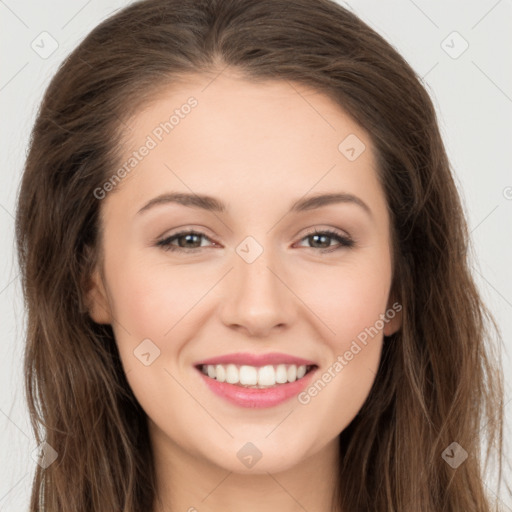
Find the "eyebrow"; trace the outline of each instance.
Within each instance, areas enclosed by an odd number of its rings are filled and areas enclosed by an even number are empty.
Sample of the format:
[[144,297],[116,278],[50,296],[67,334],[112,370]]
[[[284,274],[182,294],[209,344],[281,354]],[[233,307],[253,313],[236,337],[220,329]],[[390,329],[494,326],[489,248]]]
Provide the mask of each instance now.
[[[152,199],[137,212],[137,215],[142,213],[158,205],[173,203],[193,208],[202,209],[208,211],[222,213],[226,212],[227,208],[226,204],[216,198],[207,195],[203,195],[183,193],[165,193]],[[336,193],[320,194],[306,198],[302,198],[291,204],[290,213],[296,213],[315,209],[337,203],[354,204],[360,207],[372,218],[372,212],[368,205],[358,197],[352,194],[342,192]]]

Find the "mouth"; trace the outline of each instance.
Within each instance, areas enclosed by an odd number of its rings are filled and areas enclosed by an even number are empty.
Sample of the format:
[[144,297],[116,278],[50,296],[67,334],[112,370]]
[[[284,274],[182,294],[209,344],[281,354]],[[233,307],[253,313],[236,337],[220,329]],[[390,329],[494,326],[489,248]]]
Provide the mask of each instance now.
[[263,389],[276,388],[300,381],[319,366],[314,364],[310,365],[284,364],[258,366],[229,364],[199,364],[194,367],[207,377],[220,383],[230,384],[239,388],[258,389]]

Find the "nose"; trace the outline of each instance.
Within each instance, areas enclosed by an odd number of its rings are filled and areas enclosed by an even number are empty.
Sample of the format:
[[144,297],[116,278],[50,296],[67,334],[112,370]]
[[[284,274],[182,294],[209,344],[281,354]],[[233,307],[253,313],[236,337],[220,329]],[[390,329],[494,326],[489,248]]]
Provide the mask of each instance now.
[[233,256],[234,267],[226,278],[224,299],[221,311],[221,319],[227,327],[241,331],[252,337],[267,337],[276,329],[284,329],[292,324],[296,314],[296,309],[294,305],[295,296],[287,284],[286,272],[282,268],[270,254],[270,250],[265,249],[261,255],[252,263],[248,263],[235,252]]

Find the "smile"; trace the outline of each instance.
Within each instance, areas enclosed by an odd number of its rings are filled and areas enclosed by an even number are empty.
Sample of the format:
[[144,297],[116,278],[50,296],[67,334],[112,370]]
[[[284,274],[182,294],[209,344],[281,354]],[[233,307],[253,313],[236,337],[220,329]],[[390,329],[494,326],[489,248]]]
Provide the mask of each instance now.
[[301,365],[291,364],[267,365],[259,367],[247,365],[223,364],[215,365],[199,365],[199,369],[210,378],[222,383],[226,383],[243,387],[255,389],[264,389],[295,382],[301,379],[314,368],[314,365]]
[[232,405],[245,408],[266,408],[276,406],[285,402],[300,394],[310,383],[318,368],[318,365],[301,365],[289,364],[267,365],[259,367],[247,365],[223,364],[197,365],[196,370],[207,388],[216,395]]

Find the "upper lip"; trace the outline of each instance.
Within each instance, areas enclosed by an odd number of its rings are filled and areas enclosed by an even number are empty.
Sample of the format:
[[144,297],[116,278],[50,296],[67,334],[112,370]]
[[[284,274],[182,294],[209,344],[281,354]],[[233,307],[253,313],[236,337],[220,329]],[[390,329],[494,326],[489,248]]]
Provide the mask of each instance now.
[[309,360],[282,353],[250,354],[252,353],[233,353],[207,359],[198,362],[194,365],[197,366],[223,364],[229,364],[255,366],[258,367],[268,365],[288,364],[290,365],[294,364],[299,366],[304,365],[308,365],[312,366],[317,364]]

